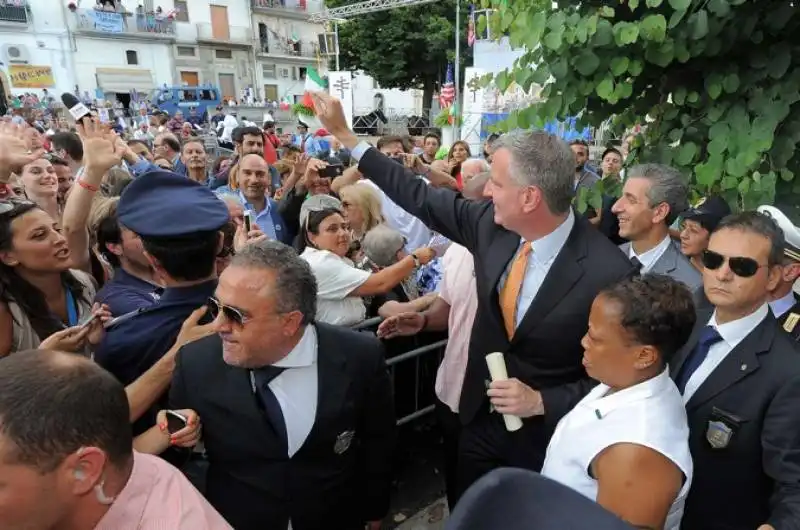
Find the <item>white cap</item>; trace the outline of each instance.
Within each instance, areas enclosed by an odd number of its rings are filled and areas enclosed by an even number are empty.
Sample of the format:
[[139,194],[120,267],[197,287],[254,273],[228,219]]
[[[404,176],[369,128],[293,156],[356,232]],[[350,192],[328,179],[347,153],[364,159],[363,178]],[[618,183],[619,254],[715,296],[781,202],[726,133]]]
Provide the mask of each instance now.
[[757,208],[759,213],[765,214],[771,217],[783,231],[786,243],[785,248],[785,255],[791,259],[800,262],[800,228],[794,225],[786,215],[774,206],[763,205]]

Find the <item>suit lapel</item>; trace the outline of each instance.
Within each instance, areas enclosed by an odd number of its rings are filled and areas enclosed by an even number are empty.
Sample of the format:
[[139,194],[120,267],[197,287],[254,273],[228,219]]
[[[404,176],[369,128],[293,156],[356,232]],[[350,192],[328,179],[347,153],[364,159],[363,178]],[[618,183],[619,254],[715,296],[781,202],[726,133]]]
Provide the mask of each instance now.
[[521,337],[528,336],[531,332],[556,305],[566,298],[569,292],[583,274],[583,269],[579,263],[586,253],[585,243],[581,236],[580,219],[576,218],[573,228],[565,244],[554,260],[543,281],[534,299],[516,330],[512,340],[512,344]]
[[671,362],[669,363],[670,375],[674,381],[677,376],[686,359],[697,344],[701,330],[706,326],[713,312],[706,309],[697,310],[697,319],[691,335],[685,344],[674,356]]
[[269,454],[279,454],[281,450],[281,444],[274,434],[258,404],[258,396],[254,393],[249,376],[249,370],[231,366],[225,363],[220,355],[220,374],[223,379],[220,385],[210,385],[209,392],[219,394],[209,401],[213,403],[225,403],[228,409],[225,413],[234,416],[243,416],[242,425],[248,425],[248,436],[261,438],[259,443],[267,444]]
[[759,365],[757,356],[769,350],[773,342],[775,331],[775,320],[770,313],[766,318],[743,340],[731,351],[698,388],[687,403],[687,410],[691,410],[708,401],[746,376],[758,369]]
[[312,444],[315,438],[324,434],[329,420],[338,418],[347,395],[350,383],[350,379],[346,369],[347,358],[330,329],[325,324],[316,324],[318,343],[317,367],[318,373],[318,392],[317,409],[314,424],[304,443],[297,452],[302,451],[307,444]]
[[670,242],[667,248],[650,270],[651,273],[665,274],[669,274],[677,269],[677,262],[678,258],[677,254],[677,250],[671,242]]

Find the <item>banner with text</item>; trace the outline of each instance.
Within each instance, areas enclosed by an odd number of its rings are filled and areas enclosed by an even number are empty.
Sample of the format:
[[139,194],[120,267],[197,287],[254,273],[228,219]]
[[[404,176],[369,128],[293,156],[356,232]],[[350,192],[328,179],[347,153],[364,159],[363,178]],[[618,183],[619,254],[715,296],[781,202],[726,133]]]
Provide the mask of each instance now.
[[124,18],[122,14],[118,13],[99,11],[100,10],[87,9],[85,11],[92,21],[96,30],[99,31],[111,33],[123,33],[125,30]]
[[353,124],[353,100],[352,77],[352,73],[348,71],[328,72],[328,81],[329,93],[341,100],[346,119],[347,119],[348,127],[352,128]]
[[55,84],[51,66],[21,65],[11,64],[8,71],[11,84],[13,88],[52,88]]

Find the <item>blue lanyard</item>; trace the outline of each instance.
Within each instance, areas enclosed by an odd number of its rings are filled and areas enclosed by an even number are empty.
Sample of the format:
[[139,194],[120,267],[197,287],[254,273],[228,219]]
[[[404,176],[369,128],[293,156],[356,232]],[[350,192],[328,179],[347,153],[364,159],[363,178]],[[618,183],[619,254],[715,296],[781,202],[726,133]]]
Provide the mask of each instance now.
[[77,307],[75,302],[74,297],[70,289],[65,285],[66,300],[67,306],[68,321],[69,327],[77,326],[78,322],[78,316]]

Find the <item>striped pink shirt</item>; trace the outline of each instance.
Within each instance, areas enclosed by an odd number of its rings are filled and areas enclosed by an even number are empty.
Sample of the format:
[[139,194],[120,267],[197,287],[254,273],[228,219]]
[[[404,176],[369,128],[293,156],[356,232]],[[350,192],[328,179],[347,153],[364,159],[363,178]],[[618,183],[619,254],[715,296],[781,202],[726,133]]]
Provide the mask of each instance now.
[[134,463],[132,473],[128,482],[94,530],[233,530],[196,489],[191,484],[180,471],[158,457],[134,452]]

